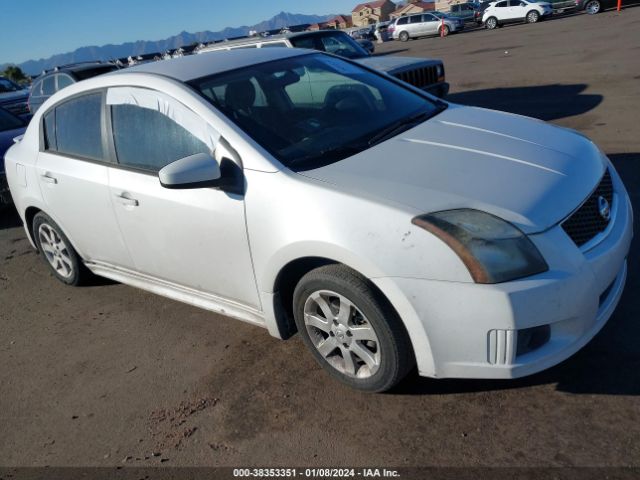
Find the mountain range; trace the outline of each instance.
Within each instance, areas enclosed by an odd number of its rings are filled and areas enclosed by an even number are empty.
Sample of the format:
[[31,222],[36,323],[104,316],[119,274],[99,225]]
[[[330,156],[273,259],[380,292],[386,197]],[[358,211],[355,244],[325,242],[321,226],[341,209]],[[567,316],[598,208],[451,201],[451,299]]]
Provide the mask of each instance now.
[[[206,42],[247,35],[251,31],[267,31],[295,25],[310,24],[326,21],[336,15],[309,15],[281,12],[270,19],[251,26],[229,27],[217,32],[207,31],[192,33],[184,31],[176,35],[162,40],[129,42],[117,45],[89,46],[79,48],[71,52],[54,55],[46,59],[29,60],[18,65],[27,75],[38,75],[42,70],[61,65],[79,62],[99,60],[107,60],[158,52],[164,52],[168,50],[195,43]],[[4,70],[8,64],[0,65],[0,71]]]

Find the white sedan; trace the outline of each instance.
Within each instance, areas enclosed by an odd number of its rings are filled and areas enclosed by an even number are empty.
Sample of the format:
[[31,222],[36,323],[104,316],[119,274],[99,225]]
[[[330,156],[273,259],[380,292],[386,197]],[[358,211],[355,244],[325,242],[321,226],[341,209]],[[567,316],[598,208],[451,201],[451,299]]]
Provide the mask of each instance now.
[[94,273],[266,328],[273,336],[285,339],[298,332],[318,362],[333,376],[359,390],[382,391],[391,388],[414,367],[427,377],[510,378],[536,373],[565,359],[587,343],[609,319],[621,296],[626,279],[626,259],[632,236],[632,213],[628,195],[611,162],[593,143],[578,133],[520,116],[446,103],[389,76],[350,61],[319,52],[294,49],[257,49],[216,52],[147,64],[80,82],[55,94],[36,112],[25,134],[6,155],[8,183],[28,236],[56,278],[69,285],[79,285]]
[[553,11],[551,3],[531,0],[503,0],[496,2],[492,2],[484,11],[482,20],[486,28],[490,29],[494,29],[504,24],[518,22],[535,23],[552,15]]

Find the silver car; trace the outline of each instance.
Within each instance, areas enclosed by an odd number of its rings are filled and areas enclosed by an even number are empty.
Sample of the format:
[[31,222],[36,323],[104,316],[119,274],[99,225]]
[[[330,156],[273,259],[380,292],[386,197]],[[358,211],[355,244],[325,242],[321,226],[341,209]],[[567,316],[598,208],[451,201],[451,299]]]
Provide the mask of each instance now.
[[431,12],[426,13],[410,15],[397,18],[388,28],[394,40],[400,40],[405,42],[410,39],[433,35],[440,35],[445,36],[450,33],[457,32],[464,30],[464,20],[457,18],[448,16],[440,12]]
[[55,277],[67,284],[78,285],[93,273],[266,328],[271,335],[285,339],[298,331],[314,357],[334,377],[361,390],[384,391],[397,383],[416,365],[420,375],[432,377],[513,378],[537,372],[562,361],[584,346],[607,322],[622,295],[632,231],[631,203],[619,176],[606,156],[583,135],[524,117],[446,103],[392,77],[351,61],[317,51],[277,48],[213,52],[143,65],[76,83],[53,95],[36,113],[25,134],[6,154],[8,184],[28,235]]

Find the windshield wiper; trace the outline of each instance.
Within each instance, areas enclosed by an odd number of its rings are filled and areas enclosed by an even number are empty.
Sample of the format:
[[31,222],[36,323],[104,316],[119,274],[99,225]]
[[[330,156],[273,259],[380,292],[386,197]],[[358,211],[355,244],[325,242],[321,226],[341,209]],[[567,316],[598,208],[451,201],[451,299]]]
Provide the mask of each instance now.
[[356,154],[369,147],[367,143],[355,143],[340,146],[301,156],[296,158],[289,162],[289,166],[307,163],[307,162],[314,163],[314,161],[320,161],[321,164],[327,163],[331,163]]
[[385,140],[394,136],[436,115],[448,107],[445,103],[436,105],[436,110],[432,112],[424,111],[401,119],[384,128],[368,140],[368,146],[373,146],[378,144]]

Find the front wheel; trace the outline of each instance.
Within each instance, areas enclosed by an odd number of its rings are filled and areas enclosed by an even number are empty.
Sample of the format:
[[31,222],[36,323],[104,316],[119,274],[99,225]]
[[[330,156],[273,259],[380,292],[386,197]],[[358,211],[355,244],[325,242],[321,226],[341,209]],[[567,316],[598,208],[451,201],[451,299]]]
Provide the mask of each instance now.
[[441,27],[439,33],[442,36],[446,36],[450,33],[450,29],[449,26],[445,25]]
[[82,284],[92,276],[89,270],[85,267],[80,258],[68,239],[57,224],[49,216],[42,212],[38,212],[33,219],[33,231],[34,239],[40,253],[42,253],[50,269],[56,278],[66,284],[76,286]]
[[403,379],[413,366],[414,358],[410,342],[403,324],[393,309],[367,279],[343,265],[328,265],[309,272],[299,282],[294,292],[293,305],[296,324],[304,342],[320,365],[332,376],[355,389],[373,392],[382,392],[391,388]]
[[400,41],[405,42],[406,42],[409,40],[409,36],[408,32],[404,31],[400,33],[399,36]]
[[537,11],[533,10],[533,11],[528,12],[526,16],[526,22],[529,23],[536,23],[540,20],[540,15]]
[[494,17],[490,17],[485,23],[486,28],[489,29],[493,29],[497,28],[498,24],[497,19]]
[[589,0],[585,6],[585,11],[589,14],[595,14],[600,13],[601,9],[601,4],[599,0]]

